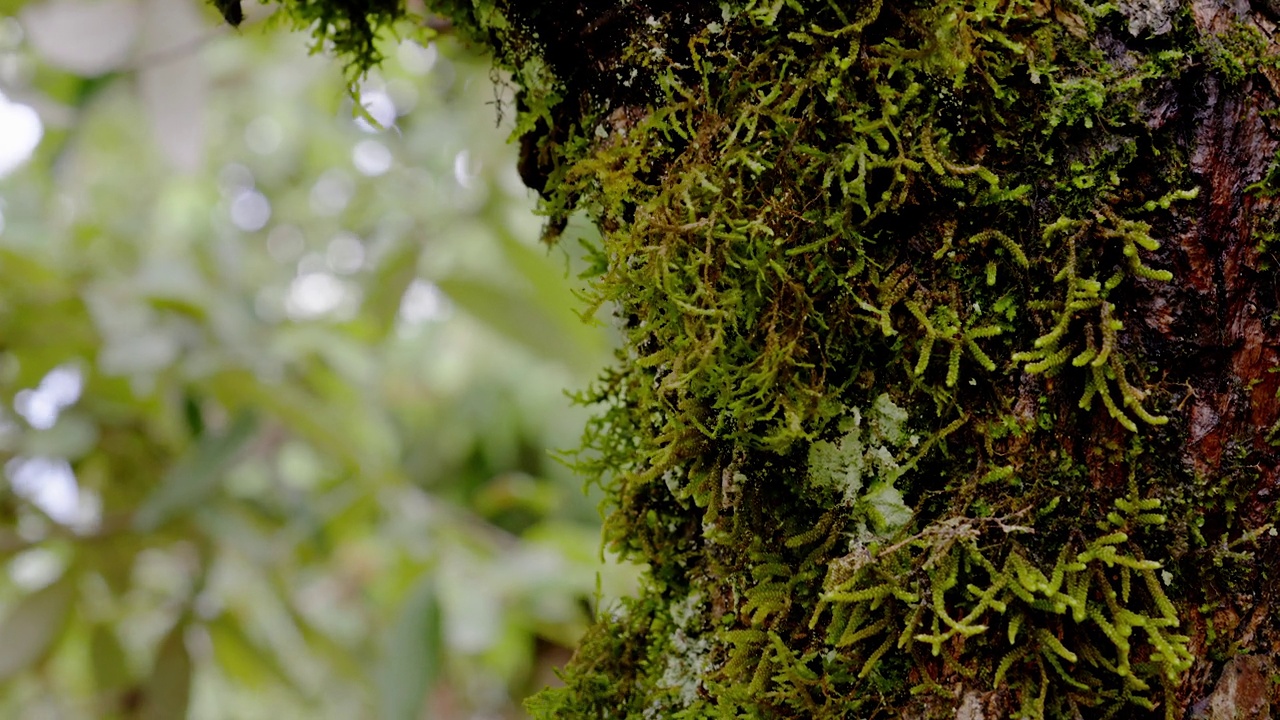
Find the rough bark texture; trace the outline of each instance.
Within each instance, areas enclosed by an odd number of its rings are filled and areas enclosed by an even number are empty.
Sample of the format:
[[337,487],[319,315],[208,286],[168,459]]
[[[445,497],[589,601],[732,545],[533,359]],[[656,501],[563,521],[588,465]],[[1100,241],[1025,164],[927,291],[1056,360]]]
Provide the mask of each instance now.
[[1276,271],[1278,67],[1274,3],[1225,0],[991,0],[890,3],[811,0],[501,2],[451,0],[438,7],[512,69],[521,88],[522,175],[543,193],[552,236],[574,210],[586,210],[603,230],[593,286],[626,331],[627,345],[586,401],[601,403],[579,464],[609,492],[608,546],[651,567],[642,595],[601,616],[556,688],[529,702],[536,717],[1268,718],[1278,688],[1276,597],[1280,311]]

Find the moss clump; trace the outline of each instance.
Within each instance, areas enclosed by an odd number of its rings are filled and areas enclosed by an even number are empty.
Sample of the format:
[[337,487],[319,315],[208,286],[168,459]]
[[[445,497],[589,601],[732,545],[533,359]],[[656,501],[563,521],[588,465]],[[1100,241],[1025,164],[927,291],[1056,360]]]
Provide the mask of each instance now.
[[[910,538],[873,554],[864,546],[830,563],[823,593],[808,627],[825,629],[827,643],[866,656],[860,675],[873,673],[876,661],[890,649],[912,654],[918,667],[934,667],[912,692],[934,691],[939,677],[949,671],[999,687],[1009,682],[1020,696],[1022,716],[1069,716],[1083,707],[1108,707],[1122,713],[1130,703],[1153,710],[1157,700],[1173,694],[1181,674],[1191,666],[1190,638],[1178,633],[1179,617],[1162,586],[1160,562],[1146,559],[1135,538],[1145,525],[1163,525],[1159,500],[1138,498],[1135,487],[1130,497],[1116,499],[1116,509],[1093,529],[1079,528],[1083,540],[1067,540],[1052,565],[1038,563],[1017,540],[1009,539],[1033,530],[1009,518],[953,518],[929,525]],[[968,656],[1000,659],[993,671],[981,661],[967,662]]]
[[[551,221],[584,207],[605,231],[594,301],[617,307],[628,337],[621,364],[593,399],[608,403],[588,466],[615,499],[607,533],[614,548],[648,562],[665,585],[704,596],[714,608],[709,659],[681,716],[835,717],[906,705],[960,681],[1003,689],[1008,707],[1033,717],[1070,716],[1082,707],[1132,713],[1166,709],[1190,658],[1178,615],[1138,540],[1158,500],[1101,490],[1069,499],[1073,511],[1116,516],[1092,532],[1052,508],[1089,468],[1085,457],[1048,462],[1052,434],[1011,413],[1026,373],[1048,375],[1082,415],[1098,404],[1128,433],[1163,425],[1159,389],[1147,384],[1141,346],[1128,336],[1126,298],[1175,279],[1160,266],[1155,230],[1197,197],[1168,139],[1150,136],[1134,108],[1146,93],[1192,62],[1172,54],[1107,60],[1093,40],[1113,31],[1089,6],[1048,13],[1034,2],[946,3],[888,8],[874,2],[845,6],[791,3],[726,5],[723,16],[694,28],[650,6],[655,33],[678,34],[689,61],[645,66],[656,78],[650,99],[634,108],[589,105],[567,137],[545,136],[560,162],[545,188]],[[919,447],[898,446],[860,428],[872,407],[900,409]],[[592,665],[584,651],[569,672]]]
[[[1136,22],[1109,3],[996,0],[889,3],[810,0],[475,2],[443,3],[469,35],[489,43],[520,86],[522,174],[542,195],[551,240],[574,212],[586,211],[602,231],[590,300],[615,312],[625,339],[617,362],[581,400],[601,407],[587,433],[578,468],[608,491],[607,543],[651,568],[644,594],[596,626],[565,673],[566,686],[530,701],[536,717],[788,717],[955,716],[955,687],[994,694],[1004,716],[1069,717],[1175,715],[1192,646],[1183,631],[1187,609],[1213,591],[1179,586],[1180,566],[1209,542],[1157,513],[1210,497],[1205,479],[1152,458],[1186,439],[1142,314],[1148,300],[1179,284],[1160,242],[1202,201],[1188,169],[1186,136],[1148,124],[1141,110],[1210,71],[1215,83],[1272,67],[1248,31],[1203,39],[1185,11]],[[1130,28],[1159,28],[1161,36],[1133,38]]]

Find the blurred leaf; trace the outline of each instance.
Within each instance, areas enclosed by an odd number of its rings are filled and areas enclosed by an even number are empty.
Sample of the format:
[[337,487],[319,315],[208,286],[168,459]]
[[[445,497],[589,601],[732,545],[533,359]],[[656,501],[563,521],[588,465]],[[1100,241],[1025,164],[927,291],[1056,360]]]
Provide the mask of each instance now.
[[568,319],[554,316],[527,295],[486,280],[458,277],[449,277],[437,280],[437,285],[454,302],[486,326],[544,358],[557,361],[576,368],[589,361],[588,353],[579,336],[570,329],[568,322],[580,322],[571,313]]
[[507,233],[500,233],[498,238],[508,260],[530,284],[536,303],[558,321],[576,345],[575,369],[593,372],[600,361],[605,347],[605,337],[598,327],[584,320],[575,309],[582,304],[571,289],[561,269],[552,263],[541,248],[532,247],[521,242]]
[[20,452],[26,456],[63,458],[74,461],[93,450],[98,438],[97,426],[88,418],[77,414],[68,414],[59,418],[56,424],[51,428],[25,433],[22,440]]
[[252,641],[245,633],[239,620],[228,614],[224,614],[206,625],[212,641],[214,656],[221,668],[231,677],[249,687],[260,688],[269,680],[285,686],[293,686],[293,681],[281,665],[273,650]]
[[350,469],[360,469],[372,475],[382,472],[380,467],[367,467],[367,454],[350,433],[351,417],[346,408],[335,408],[293,385],[266,386],[249,373],[231,372],[220,377],[212,392],[227,406],[247,409],[259,408],[275,416],[291,430],[317,447],[335,455]]
[[67,293],[71,291],[66,277],[53,269],[24,253],[9,247],[0,247],[0,279],[4,280],[7,286],[28,292],[39,287],[51,295]]
[[193,448],[166,474],[159,487],[151,494],[137,511],[134,524],[140,532],[151,532],[175,516],[195,508],[214,496],[222,479],[235,462],[241,450],[255,435],[258,425],[257,417],[253,413],[245,411],[237,415],[223,433],[203,435]]
[[143,703],[138,720],[186,720],[190,698],[192,675],[192,663],[184,641],[185,623],[179,622],[163,639],[156,656],[152,672],[143,689]]
[[605,336],[596,328],[586,322],[572,309],[580,304],[563,277],[563,272],[541,252],[500,231],[497,236],[506,265],[518,272],[521,282],[513,286],[463,275],[440,278],[436,285],[462,308],[494,330],[545,358],[558,361],[577,371],[595,370],[602,358]]
[[406,600],[397,619],[389,628],[380,670],[382,711],[380,717],[386,720],[416,720],[422,716],[422,710],[430,690],[440,674],[442,646],[441,613],[435,574],[429,571],[423,575]]
[[15,605],[0,625],[0,681],[6,680],[43,658],[50,650],[65,626],[75,593],[74,578],[71,573],[65,573],[61,578],[45,588],[26,596]]
[[326,389],[349,390],[352,384],[364,383],[376,377],[377,367],[368,344],[323,326],[303,326],[283,329],[278,333],[272,349],[289,358],[303,361],[315,356],[323,359],[328,367],[310,365],[304,372],[309,387]]
[[95,625],[91,631],[90,644],[90,657],[96,685],[99,691],[114,691],[124,688],[130,684],[132,680],[126,656],[117,636],[110,626]]
[[[331,663],[333,671],[350,678],[367,678],[369,674],[366,666],[357,661],[350,649],[337,641],[327,633],[319,628],[291,602],[284,602],[284,609],[291,623],[298,631],[313,655],[322,656]],[[278,596],[286,598],[293,594],[294,589],[289,586],[285,579],[278,575],[268,578]]]
[[374,339],[381,339],[394,328],[405,292],[417,276],[417,269],[421,248],[416,242],[405,242],[386,256],[370,281],[363,305],[364,309],[372,323]]
[[506,233],[499,233],[499,239],[505,257],[530,285],[538,302],[549,310],[559,310],[559,314],[565,317],[576,317],[571,308],[577,303],[565,282],[561,270],[551,263],[542,250],[525,244]]
[[153,308],[183,315],[197,321],[207,321],[208,313],[205,307],[198,303],[189,299],[172,296],[165,296],[153,295],[146,298],[146,302]]

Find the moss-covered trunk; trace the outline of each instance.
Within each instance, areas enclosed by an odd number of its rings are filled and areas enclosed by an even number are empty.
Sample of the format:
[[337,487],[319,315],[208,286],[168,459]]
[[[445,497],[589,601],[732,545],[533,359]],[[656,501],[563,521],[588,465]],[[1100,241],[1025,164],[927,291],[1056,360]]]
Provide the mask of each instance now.
[[603,612],[565,673],[565,685],[530,701],[538,718],[1251,717],[1275,692],[1272,658],[1280,633],[1275,604],[1280,326],[1276,268],[1278,67],[1271,4],[1226,0],[947,0],[899,3],[838,0],[441,0],[432,7],[495,52],[519,83],[525,179],[543,193],[552,236],[574,210],[587,211],[603,231],[593,288],[624,329],[627,344],[587,400],[601,404],[579,464],[608,491],[607,545],[651,568],[641,596]]

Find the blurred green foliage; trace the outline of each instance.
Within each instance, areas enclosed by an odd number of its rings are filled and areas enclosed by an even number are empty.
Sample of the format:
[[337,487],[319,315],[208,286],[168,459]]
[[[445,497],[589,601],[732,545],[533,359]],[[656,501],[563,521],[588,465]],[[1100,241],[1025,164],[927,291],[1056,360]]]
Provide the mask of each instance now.
[[519,699],[551,679],[597,604],[631,588],[635,570],[601,562],[596,504],[550,452],[574,446],[586,412],[565,399],[603,360],[611,339],[576,317],[568,270],[581,260],[536,246],[540,226],[498,121],[505,98],[483,61],[407,31],[384,44],[385,64],[361,88],[365,113],[353,113],[341,66],[309,50],[298,34],[263,32],[257,16],[234,32],[195,0],[4,0],[0,14],[0,93],[39,112],[45,132],[32,160],[0,181],[0,671],[0,718],[210,718],[520,718]]

